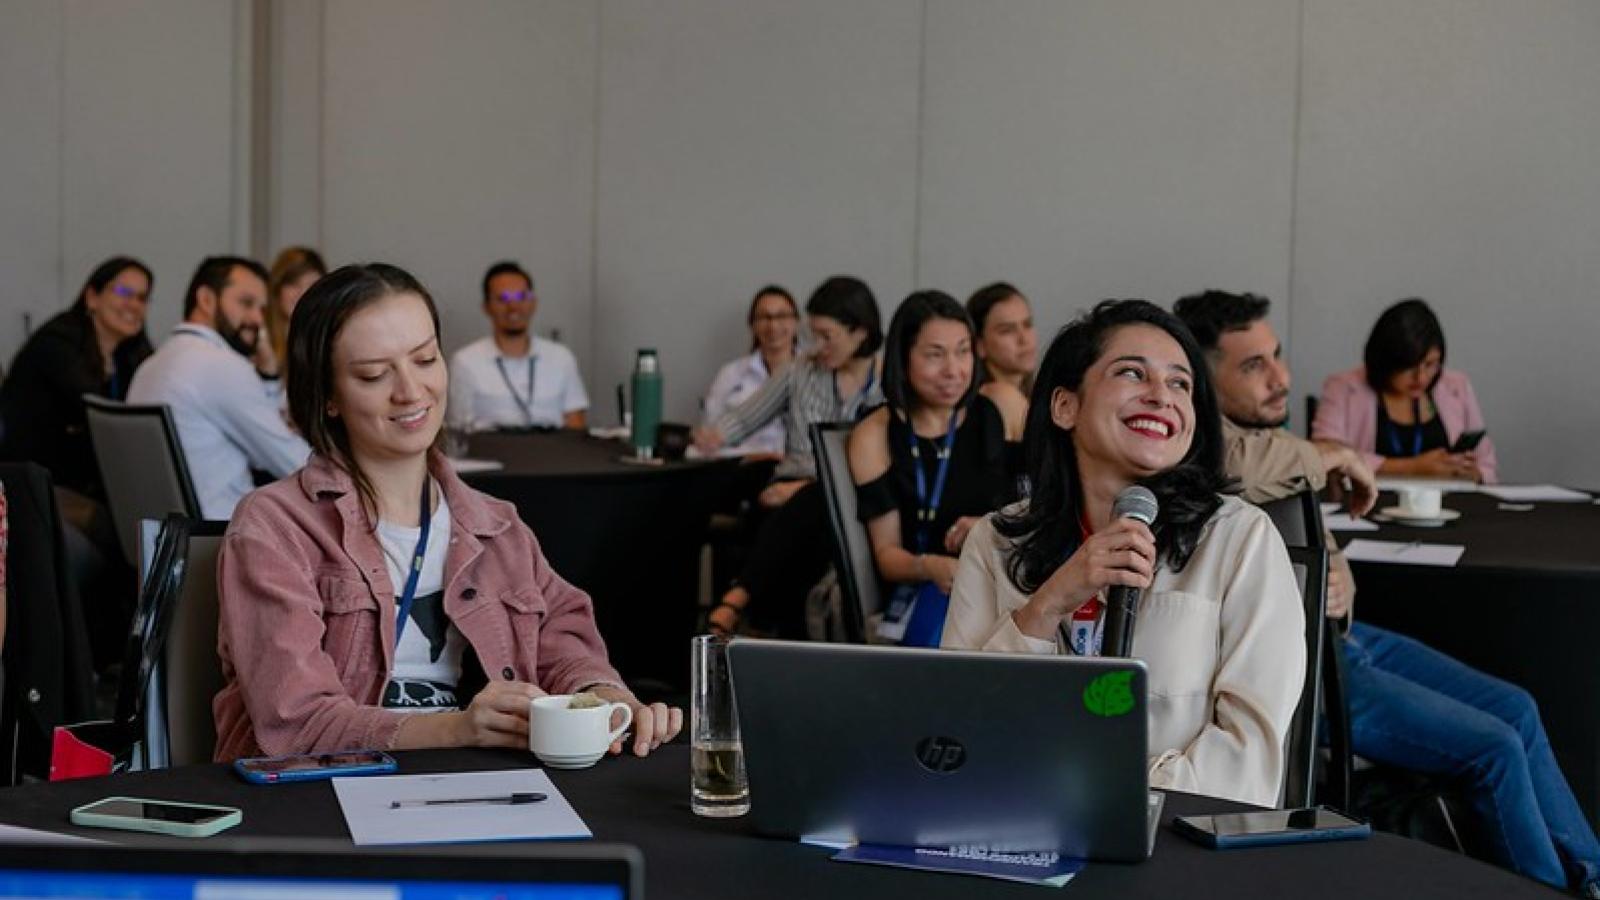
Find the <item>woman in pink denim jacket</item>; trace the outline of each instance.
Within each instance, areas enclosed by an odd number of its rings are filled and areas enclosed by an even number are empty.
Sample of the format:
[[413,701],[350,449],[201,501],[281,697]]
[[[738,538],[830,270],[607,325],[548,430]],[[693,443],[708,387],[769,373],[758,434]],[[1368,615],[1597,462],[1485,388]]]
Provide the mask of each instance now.
[[1424,301],[1410,298],[1388,308],[1377,321],[1364,349],[1365,365],[1331,376],[1325,380],[1312,428],[1313,439],[1335,441],[1361,452],[1367,465],[1381,475],[1445,478],[1494,483],[1497,479],[1497,458],[1492,440],[1485,436],[1473,451],[1456,453],[1449,450],[1463,433],[1486,429],[1483,417],[1468,377],[1459,371],[1444,369],[1445,343],[1440,322]]
[[587,690],[634,707],[634,752],[642,756],[681,729],[680,710],[639,704],[608,662],[588,597],[551,570],[532,534],[509,505],[467,487],[433,446],[443,420],[449,381],[438,343],[438,317],[429,294],[411,275],[393,266],[347,266],[321,279],[298,304],[291,326],[289,408],[296,425],[315,451],[303,470],[245,497],[232,518],[219,559],[219,647],[225,683],[214,702],[218,759],[364,748],[393,749],[466,746],[527,747],[528,701],[539,694]]

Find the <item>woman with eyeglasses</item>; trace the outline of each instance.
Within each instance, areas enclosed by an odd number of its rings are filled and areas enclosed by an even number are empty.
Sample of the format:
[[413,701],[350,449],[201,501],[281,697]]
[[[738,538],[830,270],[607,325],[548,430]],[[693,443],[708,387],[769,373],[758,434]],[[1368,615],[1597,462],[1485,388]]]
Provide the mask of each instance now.
[[[730,410],[736,408],[763,386],[771,377],[780,374],[793,359],[797,342],[799,315],[798,307],[788,291],[778,285],[769,285],[756,292],[746,318],[752,337],[750,353],[724,365],[713,379],[704,401],[704,418],[707,425],[714,423]],[[784,424],[781,419],[774,419],[738,443],[721,447],[717,453],[726,456],[766,455],[776,459],[782,456],[786,443]]]
[[789,636],[804,636],[804,595],[826,572],[830,555],[825,500],[816,483],[816,463],[810,443],[811,424],[853,420],[883,400],[876,355],[883,339],[875,297],[864,282],[849,276],[833,276],[816,289],[805,307],[814,346],[744,401],[709,425],[695,430],[695,446],[703,453],[715,453],[728,444],[737,444],[781,416],[785,430],[785,455],[775,469],[774,480],[759,494],[758,505],[771,512],[763,522],[738,580],[707,617],[713,633],[736,631],[748,607],[759,614],[762,628]]
[[[1129,655],[1147,664],[1148,766],[1150,785],[1270,806],[1276,805],[1284,770],[1285,738],[1307,671],[1302,601],[1284,544],[1265,513],[1224,491],[1222,420],[1205,358],[1188,329],[1171,314],[1143,300],[1105,301],[1063,329],[1050,345],[1036,378],[1024,435],[1033,494],[974,525],[962,552],[943,633],[946,648],[1039,654],[1101,655],[1106,598],[1115,585],[1141,589]],[[1134,484],[1154,493],[1160,508],[1152,526],[1113,513],[1118,495]]]
[[290,414],[314,451],[304,468],[243,498],[231,519],[218,560],[219,648],[224,684],[214,703],[218,761],[258,755],[474,746],[527,749],[529,701],[543,694],[589,692],[634,710],[631,752],[642,757],[677,734],[682,711],[638,701],[609,663],[588,596],[555,573],[513,506],[465,485],[438,449],[451,376],[442,358],[438,313],[425,287],[393,265],[371,264],[342,267],[317,282],[297,306],[289,332]]
[[[1494,483],[1497,478],[1497,457],[1472,385],[1464,372],[1445,368],[1446,346],[1441,324],[1426,302],[1413,297],[1390,306],[1377,320],[1364,347],[1364,365],[1329,377],[1324,383],[1312,429],[1313,439],[1336,441],[1362,453],[1369,467],[1381,475],[1430,477]],[[1459,443],[1464,435],[1475,435],[1471,448]]]
[[136,259],[118,256],[107,260],[93,270],[73,304],[34,332],[19,350],[0,392],[7,456],[36,462],[49,469],[55,484],[93,500],[104,501],[104,493],[88,433],[83,394],[123,400],[135,369],[154,351],[144,327],[153,277],[148,267]]

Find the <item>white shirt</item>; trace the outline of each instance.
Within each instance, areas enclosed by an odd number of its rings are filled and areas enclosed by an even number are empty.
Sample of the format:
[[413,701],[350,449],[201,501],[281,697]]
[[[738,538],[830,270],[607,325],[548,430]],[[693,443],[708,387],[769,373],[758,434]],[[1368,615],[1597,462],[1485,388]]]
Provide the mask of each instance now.
[[532,336],[530,356],[503,357],[490,335],[459,349],[450,360],[450,387],[447,420],[452,427],[472,431],[506,427],[561,427],[566,413],[588,409],[589,401],[573,354],[562,344]]
[[[458,709],[456,689],[460,681],[466,640],[445,614],[443,600],[443,576],[451,529],[448,506],[441,495],[430,517],[430,533],[411,608],[394,657],[394,665],[382,699],[382,706],[420,712]],[[421,531],[420,527],[407,527],[380,520],[376,531],[398,607],[407,581]]]
[[132,404],[166,404],[170,409],[204,518],[227,521],[239,500],[255,487],[249,470],[253,467],[280,478],[302,467],[310,453],[309,445],[289,428],[281,413],[275,390],[258,376],[251,361],[228,345],[214,329],[190,323],[180,324],[158,350],[136,370],[126,400]]
[[[1149,767],[1150,785],[1269,806],[1276,805],[1283,773],[1285,737],[1303,685],[1306,669],[1305,618],[1297,583],[1281,538],[1265,513],[1235,497],[1227,497],[1202,530],[1195,552],[1180,572],[1159,565],[1151,587],[1140,596],[1131,655],[1147,662]],[[974,526],[966,539],[952,591],[942,642],[945,648],[1043,654],[1070,652],[1060,641],[1040,640],[1020,632],[1011,614],[1030,600],[1009,581],[1007,565],[1013,541],[998,534],[990,515]]]
[[[732,360],[720,369],[711,384],[704,402],[704,418],[708,425],[715,423],[725,412],[740,405],[766,383],[769,373],[761,353],[756,351],[747,356]],[[721,448],[718,455],[737,456],[758,453],[784,454],[786,433],[782,417],[774,419],[738,444]]]

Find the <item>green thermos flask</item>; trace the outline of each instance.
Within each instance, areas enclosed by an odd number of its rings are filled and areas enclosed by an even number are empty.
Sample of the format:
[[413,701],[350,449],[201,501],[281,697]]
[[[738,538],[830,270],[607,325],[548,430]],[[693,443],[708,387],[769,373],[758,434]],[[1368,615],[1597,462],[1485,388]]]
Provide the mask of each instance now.
[[638,459],[649,459],[653,457],[658,427],[662,418],[663,395],[663,384],[656,350],[652,348],[642,348],[637,351],[636,363],[632,376],[632,388],[633,408],[631,437]]

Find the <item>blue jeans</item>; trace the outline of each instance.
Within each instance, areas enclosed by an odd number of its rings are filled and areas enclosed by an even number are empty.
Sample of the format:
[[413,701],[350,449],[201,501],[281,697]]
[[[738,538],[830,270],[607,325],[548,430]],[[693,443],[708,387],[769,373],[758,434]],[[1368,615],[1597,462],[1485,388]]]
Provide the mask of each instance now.
[[1583,885],[1600,879],[1600,844],[1569,788],[1554,757],[1534,701],[1525,690],[1471,668],[1412,639],[1357,622],[1343,643],[1354,752],[1373,761],[1417,772],[1463,778],[1470,787],[1470,800],[1502,864],[1519,873],[1560,888]]

